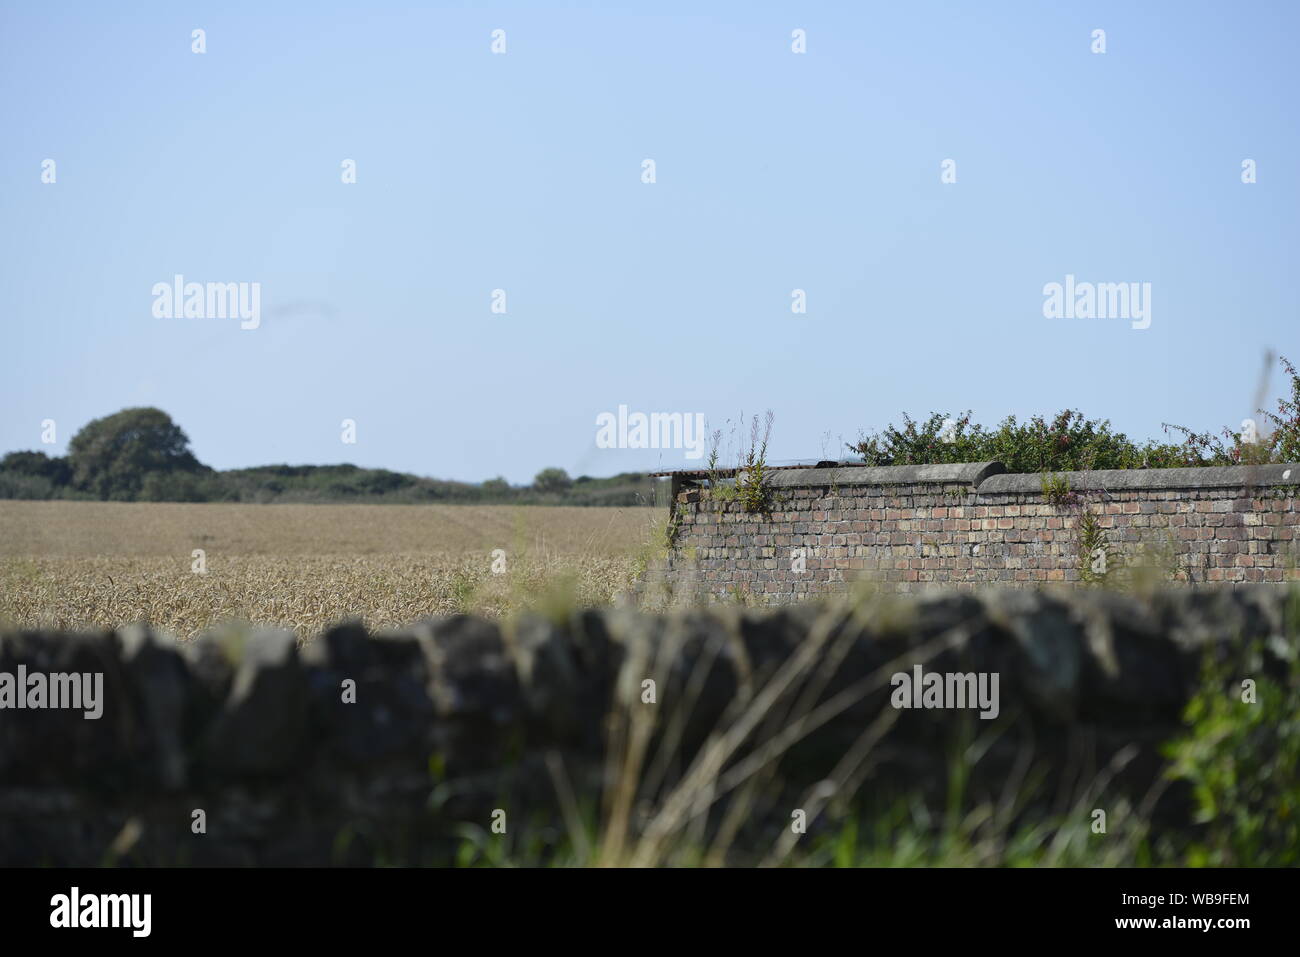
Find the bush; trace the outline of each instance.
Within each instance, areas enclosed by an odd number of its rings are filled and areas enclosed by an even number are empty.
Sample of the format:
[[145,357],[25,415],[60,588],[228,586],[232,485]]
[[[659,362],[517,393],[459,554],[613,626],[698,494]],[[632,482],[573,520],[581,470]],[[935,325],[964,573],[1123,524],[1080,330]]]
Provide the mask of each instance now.
[[54,486],[68,485],[71,475],[71,470],[66,457],[51,457],[42,452],[18,451],[7,454],[0,462],[0,472],[12,475],[37,477],[46,479]]
[[218,473],[168,472],[150,472],[144,476],[137,500],[156,502],[205,502],[238,501],[237,493],[224,482]]
[[1211,464],[1183,451],[1181,446],[1150,442],[1139,446],[1122,433],[1112,432],[1108,420],[1087,419],[1078,410],[1064,410],[1049,421],[1039,415],[1022,424],[1009,415],[994,431],[972,423],[970,411],[955,419],[937,412],[920,424],[904,414],[903,427],[889,426],[849,447],[869,465],[895,465],[1001,461],[1010,472],[1037,473],[1098,469],[1122,469],[1182,465]]
[[44,500],[58,498],[59,489],[47,478],[40,476],[0,471],[0,499],[15,499]]
[[971,422],[971,412],[955,418],[943,413],[934,413],[921,423],[904,414],[902,427],[890,425],[881,432],[863,436],[858,443],[847,446],[869,465],[931,464],[1000,461],[1010,472],[1037,473],[1098,469],[1158,468],[1300,461],[1300,374],[1283,356],[1281,363],[1290,379],[1292,398],[1279,400],[1277,414],[1259,410],[1272,430],[1253,444],[1244,433],[1225,428],[1220,436],[1195,432],[1178,425],[1164,424],[1165,435],[1180,434],[1183,440],[1135,442],[1122,433],[1112,432],[1108,420],[1088,419],[1078,410],[1064,410],[1049,420],[1037,415],[1022,424],[1010,415],[993,431]]
[[566,471],[562,469],[553,467],[544,469],[537,474],[534,480],[533,487],[540,492],[562,492],[571,487],[573,483]]
[[[1250,648],[1241,672],[1226,664],[1207,664],[1203,688],[1188,704],[1185,715],[1190,728],[1187,734],[1165,749],[1172,761],[1170,776],[1191,786],[1198,821],[1206,826],[1205,838],[1190,849],[1190,864],[1214,866],[1295,866],[1300,863],[1300,674],[1293,657],[1280,681],[1265,677],[1261,647]],[[1242,682],[1246,677],[1255,680],[1255,702],[1244,701]]]
[[1291,382],[1291,399],[1279,399],[1277,414],[1261,410],[1273,427],[1270,450],[1275,461],[1288,463],[1300,461],[1300,375],[1292,364],[1284,357],[1279,357],[1282,365]]

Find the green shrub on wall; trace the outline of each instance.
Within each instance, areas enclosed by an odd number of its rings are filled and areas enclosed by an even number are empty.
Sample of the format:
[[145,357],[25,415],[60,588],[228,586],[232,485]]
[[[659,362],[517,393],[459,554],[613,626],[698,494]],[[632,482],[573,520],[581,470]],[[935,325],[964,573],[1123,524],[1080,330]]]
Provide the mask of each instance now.
[[1240,432],[1226,427],[1219,435],[1195,432],[1183,426],[1164,424],[1165,435],[1182,435],[1182,441],[1134,441],[1123,433],[1111,431],[1109,420],[1089,419],[1077,410],[1064,410],[1049,420],[1039,414],[1022,423],[1010,415],[993,430],[972,422],[970,411],[955,419],[944,413],[934,413],[921,422],[904,414],[902,426],[888,425],[882,432],[867,434],[849,448],[871,466],[957,463],[999,461],[1011,472],[1023,473],[1089,470],[1214,466],[1300,461],[1300,374],[1284,356],[1279,360],[1289,381],[1291,397],[1278,400],[1277,411],[1258,410],[1263,419],[1251,425],[1243,421]]
[[[713,433],[707,468],[710,497],[719,502],[738,501],[747,512],[763,513],[771,510],[771,489],[768,484],[769,468],[766,457],[775,413],[768,409],[762,427],[756,414],[752,417],[748,447],[742,449],[738,466],[735,470],[721,468],[719,446],[722,436],[721,430]],[[726,483],[726,473],[734,473],[734,482]]]

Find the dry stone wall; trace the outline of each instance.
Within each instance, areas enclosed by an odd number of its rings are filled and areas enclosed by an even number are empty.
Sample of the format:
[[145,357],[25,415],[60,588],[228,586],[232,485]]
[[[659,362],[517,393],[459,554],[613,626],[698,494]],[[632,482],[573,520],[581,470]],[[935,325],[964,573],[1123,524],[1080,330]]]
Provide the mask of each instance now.
[[[1009,780],[1041,782],[1018,797],[1026,812],[1047,809],[1104,779],[1087,806],[1113,809],[1160,795],[1152,813],[1171,827],[1191,826],[1188,790],[1164,785],[1162,743],[1176,735],[1208,654],[1221,659],[1230,678],[1283,678],[1297,650],[1297,606],[1284,587],[1262,585],[1231,589],[1181,589],[1140,598],[1086,588],[1058,594],[1006,589],[877,597],[878,604],[812,603],[776,609],[721,607],[658,616],[626,609],[576,610],[561,618],[527,618],[504,625],[467,616],[435,620],[381,635],[345,624],[303,643],[283,632],[225,628],[186,643],[138,627],[88,634],[24,631],[0,633],[0,677],[11,676],[0,713],[0,866],[441,864],[453,862],[468,829],[516,849],[553,847],[567,832],[561,788],[585,808],[601,808],[603,795],[625,777],[619,727],[648,720],[635,807],[663,808],[704,749],[741,733],[718,773],[737,767],[816,713],[748,798],[735,842],[737,863],[767,850],[790,827],[790,811],[837,774],[847,754],[860,753],[850,793],[888,808],[896,796],[921,797],[941,820],[956,760],[972,802],[1002,801]],[[997,676],[995,706],[986,710],[898,709],[891,673],[938,672]],[[99,675],[94,708],[14,707],[12,676],[59,675]],[[490,831],[496,812],[505,814],[506,832]],[[695,802],[712,791],[688,787]]]

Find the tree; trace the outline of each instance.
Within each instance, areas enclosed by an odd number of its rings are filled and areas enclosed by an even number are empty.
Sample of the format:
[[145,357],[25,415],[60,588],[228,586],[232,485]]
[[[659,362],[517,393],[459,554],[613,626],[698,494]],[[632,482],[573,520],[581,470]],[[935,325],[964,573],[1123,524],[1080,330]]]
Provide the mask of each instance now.
[[[105,499],[131,500],[140,496],[147,476],[153,473],[198,473],[211,471],[197,461],[189,449],[189,439],[167,414],[157,408],[132,408],[89,422],[70,441],[68,458],[74,487]],[[150,483],[152,491],[159,484],[156,479]]]
[[68,484],[70,477],[70,469],[67,458],[61,457],[51,457],[41,451],[15,451],[4,456],[0,461],[0,471],[15,476],[33,476],[48,479],[53,486],[62,486]]
[[533,485],[538,492],[561,492],[568,489],[573,483],[567,472],[563,469],[551,467],[543,469],[535,477]]

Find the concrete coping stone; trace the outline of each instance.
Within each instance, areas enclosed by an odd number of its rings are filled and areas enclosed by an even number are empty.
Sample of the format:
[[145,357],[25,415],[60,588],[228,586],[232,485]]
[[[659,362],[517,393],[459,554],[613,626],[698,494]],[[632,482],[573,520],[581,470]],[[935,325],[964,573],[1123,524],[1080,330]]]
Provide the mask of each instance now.
[[[1256,466],[1242,466],[1081,471],[1052,473],[1053,477],[1066,479],[1071,490],[1093,491],[1152,490],[1193,490],[1197,489],[1300,485],[1300,465],[1271,464]],[[1041,492],[1043,475],[1039,474],[1002,473],[992,474],[981,482],[976,490],[980,494]]]
[[975,486],[991,475],[1004,471],[1004,467],[999,462],[980,462],[975,463],[865,467],[793,469],[773,471],[765,478],[765,484],[775,487],[890,485],[925,484],[957,484]]
[[[1041,492],[1043,475],[1039,473],[1008,473],[1001,462],[990,462],[869,467],[785,469],[769,472],[764,483],[773,488],[932,484],[970,486],[977,494],[1028,493]],[[1071,490],[1090,491],[1116,491],[1129,489],[1170,490],[1300,485],[1300,467],[1300,463],[1245,466],[1079,471],[1051,473],[1054,478],[1065,478]],[[735,479],[727,479],[722,484],[732,484]]]

